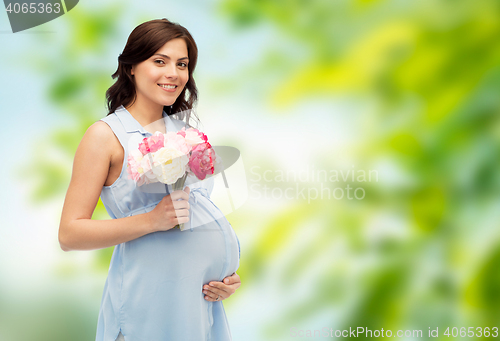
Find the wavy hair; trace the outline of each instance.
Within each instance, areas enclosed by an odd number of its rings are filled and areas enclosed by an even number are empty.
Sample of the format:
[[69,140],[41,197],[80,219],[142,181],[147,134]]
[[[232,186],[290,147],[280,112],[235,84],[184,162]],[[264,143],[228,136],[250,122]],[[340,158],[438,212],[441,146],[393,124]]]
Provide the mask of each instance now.
[[[136,94],[134,78],[131,74],[131,67],[149,58],[165,44],[172,39],[181,38],[186,42],[189,60],[188,69],[189,78],[184,88],[172,106],[164,106],[164,111],[169,115],[175,115],[178,119],[183,120],[190,126],[191,111],[198,122],[199,120],[193,109],[193,105],[196,103],[198,95],[197,89],[193,75],[197,63],[198,51],[196,43],[187,29],[180,25],[164,18],[162,19],[150,20],[139,25],[131,32],[123,51],[118,58],[118,67],[116,71],[112,76],[113,79],[117,78],[116,82],[106,91],[106,96],[108,115],[113,113],[121,105],[126,107],[133,103],[136,98]],[[187,97],[186,89],[190,93]]]

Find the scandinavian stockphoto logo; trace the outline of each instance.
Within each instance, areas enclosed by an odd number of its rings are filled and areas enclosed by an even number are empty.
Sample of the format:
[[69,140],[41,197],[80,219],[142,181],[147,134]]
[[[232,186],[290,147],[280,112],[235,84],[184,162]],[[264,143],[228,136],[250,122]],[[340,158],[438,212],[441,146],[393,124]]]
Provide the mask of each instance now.
[[16,2],[9,0],[4,0],[5,6],[13,33],[29,29],[40,25],[50,21],[63,15],[75,7],[79,0],[62,0],[58,1],[42,0],[38,0],[35,2]]

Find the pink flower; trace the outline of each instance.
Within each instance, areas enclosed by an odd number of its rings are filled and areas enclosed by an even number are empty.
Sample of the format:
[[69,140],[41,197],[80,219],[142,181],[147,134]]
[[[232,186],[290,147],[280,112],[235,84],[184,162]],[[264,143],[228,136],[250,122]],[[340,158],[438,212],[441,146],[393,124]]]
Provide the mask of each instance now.
[[140,171],[141,169],[141,162],[143,157],[141,153],[139,151],[135,150],[130,152],[127,158],[127,163],[128,161],[127,168],[128,178],[133,180],[137,182],[138,186],[142,185],[144,182],[144,174]]
[[204,133],[200,132],[199,131],[199,136],[201,137],[203,141],[208,143],[208,138]]
[[164,146],[173,148],[179,151],[185,155],[187,155],[191,152],[192,148],[187,142],[185,138],[181,135],[176,133],[177,132],[167,132],[164,136]]
[[146,155],[147,153],[154,152],[163,147],[164,145],[164,135],[160,132],[157,131],[151,136],[147,138],[144,138],[142,142],[139,145],[139,149],[143,155]]
[[206,135],[198,130],[194,128],[190,128],[186,130],[184,126],[177,134],[178,134],[184,137],[187,143],[193,147],[199,144],[204,142],[208,142],[208,139]]
[[208,141],[203,143],[199,144],[193,149],[189,163],[189,167],[192,172],[196,175],[199,180],[204,180],[207,174],[214,174],[214,170],[215,152]]
[[154,178],[154,174],[151,168],[151,164],[148,156],[143,156],[139,150],[132,150],[129,154],[127,158],[127,171],[129,179],[132,179],[137,182],[137,185],[140,186],[144,184],[148,184],[154,182],[156,182]]

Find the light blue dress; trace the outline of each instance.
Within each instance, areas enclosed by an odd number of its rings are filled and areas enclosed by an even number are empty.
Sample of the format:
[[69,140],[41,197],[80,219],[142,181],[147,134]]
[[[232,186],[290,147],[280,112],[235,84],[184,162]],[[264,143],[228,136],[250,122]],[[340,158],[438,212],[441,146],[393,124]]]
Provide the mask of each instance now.
[[[115,246],[104,288],[98,319],[96,341],[115,341],[121,332],[126,341],[221,341],[232,340],[231,334],[222,301],[210,302],[204,299],[203,286],[211,281],[221,281],[235,272],[239,267],[240,249],[239,241],[232,227],[222,213],[209,198],[214,184],[213,178],[195,183],[188,177],[186,183],[190,188],[190,221],[186,224],[187,230],[173,229],[155,232]],[[151,211],[167,193],[172,191],[171,187],[159,183],[151,184],[149,191],[136,186],[135,180],[128,179],[126,167],[129,148],[145,137],[151,136],[124,107],[120,106],[115,112],[102,119],[111,127],[125,151],[124,160],[120,177],[110,186],[102,186],[101,199],[111,218],[118,219]],[[177,131],[185,126],[184,122],[170,117],[164,112],[166,131]]]

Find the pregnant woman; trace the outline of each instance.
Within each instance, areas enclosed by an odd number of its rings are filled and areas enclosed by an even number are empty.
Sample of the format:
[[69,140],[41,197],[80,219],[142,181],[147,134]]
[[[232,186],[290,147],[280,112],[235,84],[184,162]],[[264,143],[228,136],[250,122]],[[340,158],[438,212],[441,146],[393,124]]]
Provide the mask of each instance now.
[[[172,191],[171,186],[155,183],[146,190],[128,177],[127,162],[129,152],[137,146],[137,142],[157,131],[164,133],[191,127],[189,122],[191,110],[197,99],[197,91],[193,75],[197,60],[197,47],[189,32],[183,27],[166,19],[145,22],[134,29],[118,59],[118,70],[111,76],[118,79],[106,92],[109,115],[89,126],[76,151],[71,179],[64,203],[59,231],[59,242],[63,250],[90,250],[115,246],[103,292],[97,325],[96,341],[201,341],[205,340],[222,341],[232,340],[222,301],[234,293],[241,283],[236,271],[239,265],[240,248],[238,239],[227,219],[209,198],[214,184],[213,178],[202,181],[188,177],[184,190]],[[99,196],[112,220],[91,220]],[[183,232],[175,226],[183,222],[187,228]]]

